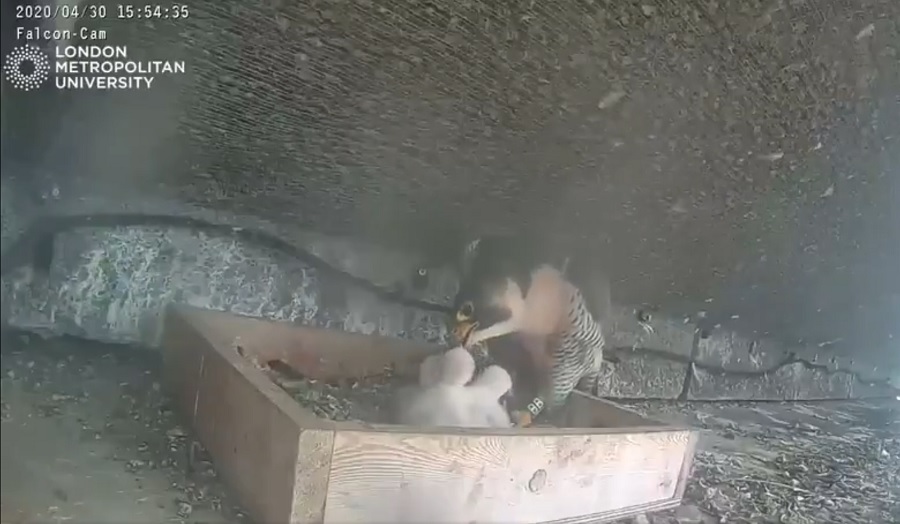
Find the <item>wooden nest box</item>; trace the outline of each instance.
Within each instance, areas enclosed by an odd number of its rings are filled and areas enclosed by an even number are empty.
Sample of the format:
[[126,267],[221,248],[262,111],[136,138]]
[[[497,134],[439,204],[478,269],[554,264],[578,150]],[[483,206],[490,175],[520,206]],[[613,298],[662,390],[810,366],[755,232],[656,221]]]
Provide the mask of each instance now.
[[445,522],[450,523],[600,522],[676,506],[684,493],[697,435],[690,429],[663,425],[600,399],[576,392],[567,406],[567,428],[432,429],[327,420],[302,407],[245,357],[282,361],[309,378],[323,380],[379,374],[390,365],[399,373],[415,373],[421,359],[440,348],[403,340],[308,327],[180,306],[167,309],[162,337],[166,383],[181,415],[210,454],[216,468],[254,520],[260,524]]

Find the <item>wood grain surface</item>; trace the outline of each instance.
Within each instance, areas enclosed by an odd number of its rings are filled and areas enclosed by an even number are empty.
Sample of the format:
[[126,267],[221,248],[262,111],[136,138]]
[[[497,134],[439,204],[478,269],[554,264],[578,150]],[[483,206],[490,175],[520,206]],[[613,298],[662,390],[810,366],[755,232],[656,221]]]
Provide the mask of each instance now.
[[559,524],[598,522],[677,505],[687,481],[696,434],[689,429],[667,426],[608,402],[579,392],[572,396],[566,414],[566,427],[515,429],[419,428],[326,420],[301,407],[263,374],[251,359],[275,359],[307,366],[311,358],[322,364],[307,369],[327,375],[360,376],[388,365],[415,366],[437,346],[382,337],[356,335],[179,306],[168,309],[163,334],[166,383],[184,417],[212,456],[216,467],[255,521],[268,523],[317,522],[338,524],[372,522],[555,522]]
[[593,435],[435,435],[339,431],[336,437],[325,517],[325,522],[539,522],[613,511],[624,507],[669,499],[674,495],[689,435],[687,431]]

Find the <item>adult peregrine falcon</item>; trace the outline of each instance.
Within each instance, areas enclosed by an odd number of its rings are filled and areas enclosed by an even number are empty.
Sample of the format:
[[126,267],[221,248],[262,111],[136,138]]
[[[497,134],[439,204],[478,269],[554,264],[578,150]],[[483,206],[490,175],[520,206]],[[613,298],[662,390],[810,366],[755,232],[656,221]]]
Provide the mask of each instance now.
[[551,411],[561,406],[576,387],[595,391],[601,368],[605,342],[601,324],[609,313],[609,287],[605,279],[590,286],[592,294],[591,308],[577,282],[586,289],[589,282],[598,282],[598,272],[583,262],[560,255],[560,250],[545,250],[513,237],[485,237],[469,244],[464,250],[460,268],[460,285],[454,303],[453,333],[458,342],[470,348],[485,341],[490,353],[502,338],[513,337],[529,357],[536,372],[537,390],[526,411],[519,411],[515,416],[517,425],[528,426],[541,411]]

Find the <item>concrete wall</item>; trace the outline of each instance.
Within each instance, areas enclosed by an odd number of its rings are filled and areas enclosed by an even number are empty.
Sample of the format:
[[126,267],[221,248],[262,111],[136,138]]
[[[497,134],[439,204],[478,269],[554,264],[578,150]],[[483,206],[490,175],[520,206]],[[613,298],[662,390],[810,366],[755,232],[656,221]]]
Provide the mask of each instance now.
[[[454,274],[447,268],[430,268],[424,287],[410,283],[421,264],[421,257],[338,238],[294,232],[296,241],[336,269],[318,268],[258,242],[241,241],[230,235],[211,234],[195,229],[134,227],[110,229],[77,229],[57,235],[53,260],[48,276],[26,279],[28,271],[9,272],[3,280],[4,317],[13,326],[111,341],[155,344],[159,313],[165,304],[174,302],[285,321],[446,343],[445,314],[427,310],[427,304],[448,304],[455,290]],[[825,347],[787,347],[768,340],[752,340],[722,329],[700,330],[690,321],[653,314],[650,331],[638,323],[634,308],[617,305],[610,330],[615,363],[607,363],[608,379],[604,395],[623,398],[760,399],[847,398],[897,394],[886,382],[898,368],[845,358]],[[6,254],[28,221],[26,199],[15,199],[16,188],[3,184],[3,250]],[[279,233],[275,226],[172,205],[169,213],[197,217],[212,223],[240,223],[242,227]],[[401,293],[409,302],[422,301],[422,307],[401,305],[350,280],[347,275],[359,277],[383,290]],[[95,209],[83,202],[72,206],[56,202],[56,211],[75,215],[107,210],[111,204],[94,203]]]
[[[4,244],[36,214],[128,211],[197,216],[246,228],[265,228],[289,243],[316,251],[345,273],[312,266],[282,252],[210,230],[144,229],[70,232],[60,236],[49,280],[28,288],[4,278],[4,306],[15,324],[43,324],[96,338],[147,340],[160,304],[175,299],[234,311],[433,339],[444,336],[440,314],[386,303],[367,281],[440,303],[452,295],[453,276],[437,267],[422,292],[408,284],[421,250],[451,237],[500,230],[548,230],[574,244],[590,245],[611,261],[615,296],[625,304],[648,304],[671,315],[654,314],[655,334],[644,333],[623,304],[616,329],[622,350],[607,392],[619,396],[783,398],[875,394],[870,382],[890,378],[900,388],[900,281],[897,277],[900,239],[900,120],[899,1],[887,0],[804,2],[728,1],[671,3],[562,0],[501,5],[489,0],[430,2],[288,2],[191,0],[188,20],[81,20],[82,24],[109,31],[108,45],[128,45],[132,59],[186,60],[190,74],[159,79],[151,91],[30,93],[3,91]],[[396,250],[303,233],[303,229],[361,236]],[[6,162],[13,155],[35,168],[19,171]]]

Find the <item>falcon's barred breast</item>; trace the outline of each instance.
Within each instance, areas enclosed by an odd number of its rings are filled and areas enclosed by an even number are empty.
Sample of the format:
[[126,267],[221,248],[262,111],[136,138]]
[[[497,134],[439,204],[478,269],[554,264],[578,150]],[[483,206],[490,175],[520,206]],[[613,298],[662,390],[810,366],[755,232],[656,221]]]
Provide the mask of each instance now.
[[[542,410],[551,411],[561,406],[576,387],[594,391],[601,372],[605,342],[600,318],[591,311],[583,293],[566,275],[567,258],[539,256],[537,251],[505,238],[490,238],[474,242],[466,248],[461,265],[461,280],[455,303],[454,333],[459,341],[468,346],[483,342],[488,343],[489,352],[500,338],[512,337],[517,340],[519,348],[530,355],[538,383],[538,394],[528,407],[532,417],[525,416],[520,422],[527,425]],[[608,286],[600,302],[609,303]]]

